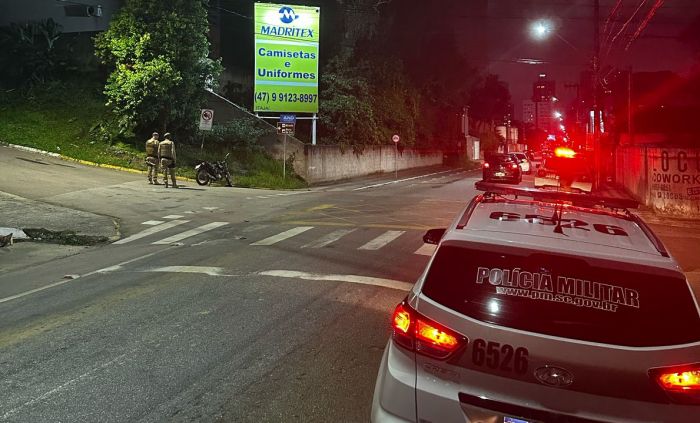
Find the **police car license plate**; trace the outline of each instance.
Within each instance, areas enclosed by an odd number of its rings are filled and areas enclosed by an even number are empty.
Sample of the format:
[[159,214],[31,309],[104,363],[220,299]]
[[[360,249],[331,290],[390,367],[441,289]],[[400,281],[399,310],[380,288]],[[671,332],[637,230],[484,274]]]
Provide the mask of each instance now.
[[505,173],[503,172],[497,172],[496,171],[495,176],[505,176]]

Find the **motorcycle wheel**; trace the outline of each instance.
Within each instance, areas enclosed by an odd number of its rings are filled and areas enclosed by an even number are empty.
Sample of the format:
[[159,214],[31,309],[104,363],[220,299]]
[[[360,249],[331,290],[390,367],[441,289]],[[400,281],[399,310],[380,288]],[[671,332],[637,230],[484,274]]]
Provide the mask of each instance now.
[[202,168],[200,168],[197,173],[196,178],[198,185],[207,185],[209,182],[209,176],[206,170]]
[[232,187],[233,185],[232,186],[231,176],[227,174],[225,177],[226,181],[227,181],[227,185],[228,187]]

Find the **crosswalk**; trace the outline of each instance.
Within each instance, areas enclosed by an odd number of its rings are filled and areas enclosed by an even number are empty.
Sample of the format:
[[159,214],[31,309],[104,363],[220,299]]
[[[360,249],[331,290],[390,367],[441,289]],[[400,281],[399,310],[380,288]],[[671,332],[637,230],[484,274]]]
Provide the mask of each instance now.
[[[385,248],[412,248],[413,254],[431,256],[435,249],[434,245],[422,244],[422,232],[415,230],[388,230],[377,228],[319,226],[303,226],[281,227],[271,224],[256,224],[236,227],[228,222],[216,221],[200,225],[179,215],[169,215],[157,220],[149,220],[141,223],[148,228],[114,242],[114,246],[136,243],[146,243],[152,245],[179,245],[201,243],[203,237],[211,236],[216,229],[225,228],[226,238],[241,240],[250,240],[248,245],[253,248],[268,247],[285,243],[293,243],[295,247],[302,249],[320,249],[340,246],[366,252],[376,252]],[[218,240],[222,238],[221,233],[216,231]]]

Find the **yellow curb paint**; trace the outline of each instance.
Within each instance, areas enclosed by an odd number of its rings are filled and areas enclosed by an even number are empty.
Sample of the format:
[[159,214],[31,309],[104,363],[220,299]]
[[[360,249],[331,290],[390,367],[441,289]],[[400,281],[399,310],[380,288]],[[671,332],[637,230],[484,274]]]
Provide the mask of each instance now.
[[[115,165],[105,164],[101,164],[93,162],[60,155],[60,158],[69,161],[78,163],[83,165],[96,167],[109,169],[121,171],[132,173],[143,174],[143,175],[147,174],[147,171],[129,168],[124,167]],[[195,180],[187,177],[178,176],[177,179],[186,181],[191,182],[196,182]]]

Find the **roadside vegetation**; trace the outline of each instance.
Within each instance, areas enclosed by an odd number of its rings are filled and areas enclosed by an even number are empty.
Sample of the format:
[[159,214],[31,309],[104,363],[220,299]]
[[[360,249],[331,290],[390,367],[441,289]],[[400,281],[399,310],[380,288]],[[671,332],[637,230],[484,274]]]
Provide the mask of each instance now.
[[[32,90],[31,95],[21,90],[5,90],[0,95],[0,141],[34,148],[63,155],[67,157],[103,164],[145,170],[143,140],[134,136],[110,136],[104,133],[111,115],[105,103],[98,78],[85,76],[78,81],[53,83]],[[278,189],[293,189],[306,187],[304,181],[293,175],[291,165],[287,166],[287,177],[283,178],[282,162],[269,157],[254,143],[254,137],[261,135],[262,129],[255,130],[253,122],[237,123],[237,128],[217,128],[205,137],[203,150],[200,143],[191,144],[177,140],[178,162],[177,174],[182,177],[194,178],[194,166],[198,159],[209,160],[222,160],[227,152],[231,153],[228,162],[236,186]]]

